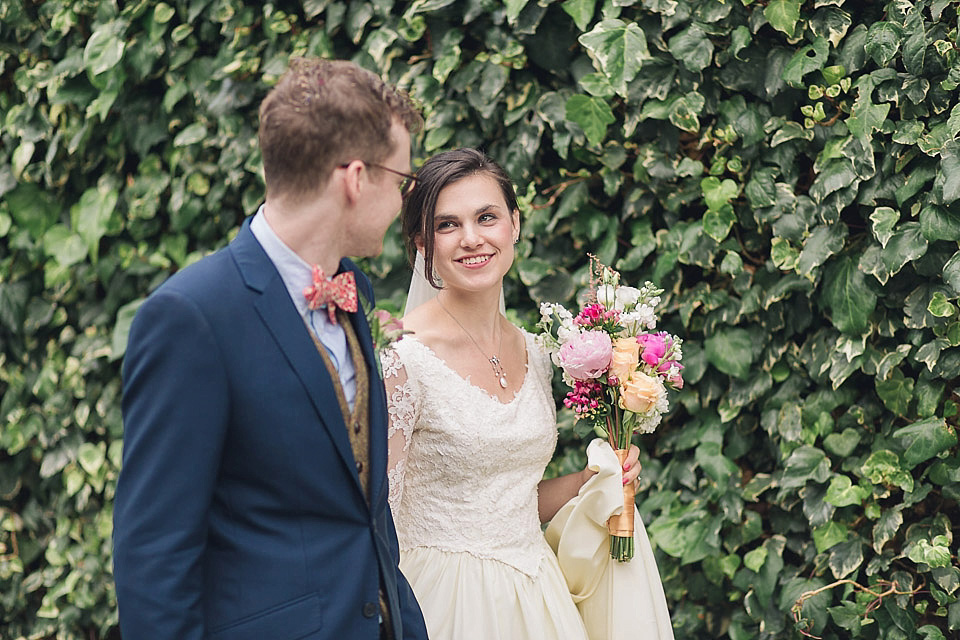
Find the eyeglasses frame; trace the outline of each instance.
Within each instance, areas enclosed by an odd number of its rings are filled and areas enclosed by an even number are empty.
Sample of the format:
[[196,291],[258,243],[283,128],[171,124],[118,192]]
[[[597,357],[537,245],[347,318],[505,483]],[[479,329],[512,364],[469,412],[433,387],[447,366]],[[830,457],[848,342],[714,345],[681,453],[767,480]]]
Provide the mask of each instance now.
[[[399,187],[402,197],[406,197],[414,187],[418,179],[415,175],[399,171],[386,166],[361,160],[366,166],[383,170],[402,177],[406,180],[401,183]],[[338,168],[344,169],[349,167],[349,163],[338,165]]]

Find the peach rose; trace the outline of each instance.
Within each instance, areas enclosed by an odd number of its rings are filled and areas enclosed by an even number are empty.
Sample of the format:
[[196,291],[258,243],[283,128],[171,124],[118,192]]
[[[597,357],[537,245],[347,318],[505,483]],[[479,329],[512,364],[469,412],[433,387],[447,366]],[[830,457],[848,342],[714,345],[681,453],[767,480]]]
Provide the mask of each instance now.
[[621,408],[638,413],[644,414],[655,408],[662,389],[662,384],[653,377],[637,372],[628,380],[621,383],[620,388],[620,398],[619,403]]
[[636,368],[639,362],[639,349],[640,345],[634,337],[628,338],[619,338],[613,341],[613,356],[609,373],[621,381],[625,381]]

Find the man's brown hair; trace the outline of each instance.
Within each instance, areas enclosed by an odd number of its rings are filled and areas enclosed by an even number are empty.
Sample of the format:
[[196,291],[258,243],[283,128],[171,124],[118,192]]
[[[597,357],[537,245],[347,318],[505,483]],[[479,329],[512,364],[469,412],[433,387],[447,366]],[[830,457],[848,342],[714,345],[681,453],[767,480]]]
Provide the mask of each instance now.
[[298,196],[314,192],[323,187],[335,167],[357,159],[370,163],[380,163],[393,152],[390,130],[394,118],[413,133],[419,130],[423,121],[412,100],[403,92],[389,85],[373,73],[348,61],[311,58],[293,58],[289,68],[261,104],[259,115],[259,138],[268,193]]

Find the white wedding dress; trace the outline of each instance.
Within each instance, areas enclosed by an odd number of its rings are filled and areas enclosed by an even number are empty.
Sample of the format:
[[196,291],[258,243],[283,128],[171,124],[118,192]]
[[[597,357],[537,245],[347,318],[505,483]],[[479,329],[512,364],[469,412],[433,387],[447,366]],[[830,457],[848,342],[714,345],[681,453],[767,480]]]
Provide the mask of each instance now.
[[527,361],[526,377],[513,400],[505,404],[460,376],[413,336],[406,336],[383,354],[383,372],[389,397],[391,462],[390,499],[401,550],[401,568],[420,604],[431,640],[587,640],[587,636],[556,559],[544,537],[538,517],[537,486],[557,444],[555,409],[550,387],[551,363],[526,333]]
[[619,467],[609,445],[590,446],[590,465],[598,472],[557,516],[548,533],[554,548],[547,543],[538,517],[537,486],[555,450],[557,438],[555,406],[551,387],[552,365],[531,334],[524,332],[528,367],[521,387],[512,401],[504,403],[462,377],[413,336],[406,336],[381,356],[388,395],[390,418],[390,503],[398,533],[401,570],[410,583],[422,609],[430,640],[673,640],[661,583],[642,523],[636,516],[638,557],[620,566],[609,558],[604,522],[611,512],[623,509]]

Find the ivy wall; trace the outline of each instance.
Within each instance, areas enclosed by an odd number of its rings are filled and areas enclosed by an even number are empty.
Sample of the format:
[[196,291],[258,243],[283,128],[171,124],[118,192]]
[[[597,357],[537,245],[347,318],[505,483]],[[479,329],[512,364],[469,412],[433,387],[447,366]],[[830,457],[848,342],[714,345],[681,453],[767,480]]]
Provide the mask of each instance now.
[[[674,412],[657,433],[638,440],[645,454],[639,505],[657,552],[678,638],[934,639],[955,637],[960,627],[958,393],[960,370],[960,54],[957,0],[565,0],[354,0],[347,2],[0,0],[0,625],[8,638],[116,638],[116,606],[111,574],[111,509],[121,450],[120,370],[128,325],[140,300],[173,272],[225,243],[263,198],[256,139],[257,105],[294,54],[351,58],[409,90],[423,106],[427,127],[416,143],[415,164],[435,151],[463,145],[483,147],[515,176],[523,205],[523,238],[506,299],[516,321],[532,327],[540,300],[570,303],[587,278],[587,251],[621,270],[628,282],[654,281],[665,289],[662,325],[685,338],[686,388],[674,397]],[[408,277],[398,234],[391,234],[382,257],[366,262],[387,307],[401,304]],[[550,472],[580,468],[584,444],[564,412],[561,445]]]

